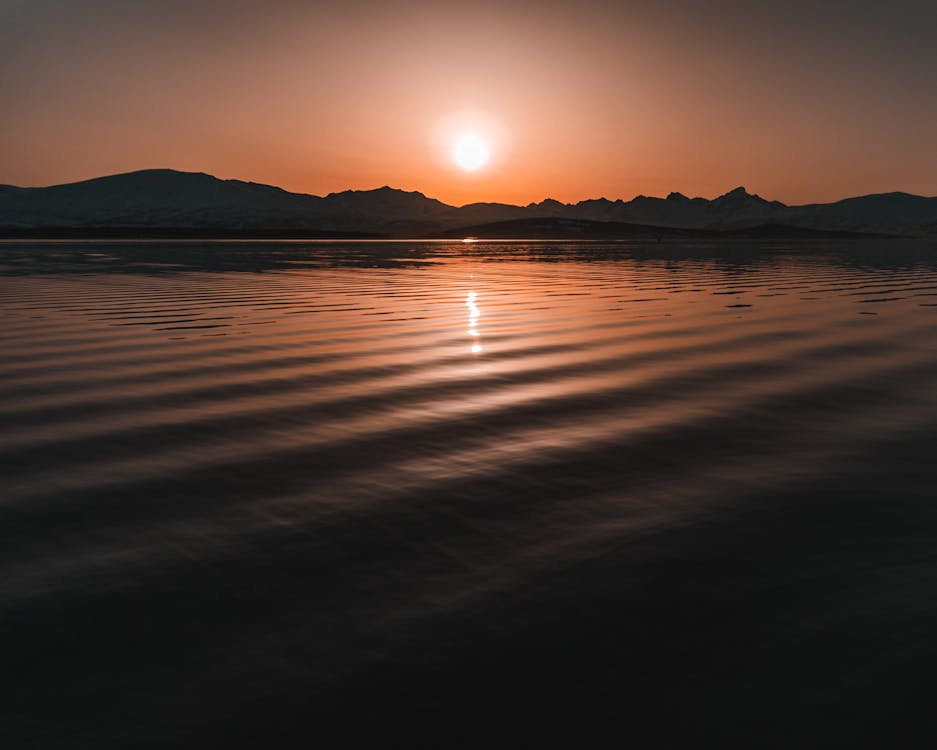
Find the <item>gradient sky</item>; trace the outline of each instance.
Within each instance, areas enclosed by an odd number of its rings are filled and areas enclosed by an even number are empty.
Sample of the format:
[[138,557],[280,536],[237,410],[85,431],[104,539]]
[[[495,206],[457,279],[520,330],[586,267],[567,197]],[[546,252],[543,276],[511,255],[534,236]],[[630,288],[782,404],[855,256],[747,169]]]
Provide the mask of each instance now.
[[[458,204],[484,199],[520,203],[552,197],[569,202],[599,196],[665,195],[672,190],[712,197],[740,184],[769,198],[797,204],[893,190],[937,195],[937,100],[933,79],[937,66],[937,2],[846,0],[771,2],[708,0],[519,2],[224,0],[0,0],[0,182],[32,187],[151,167],[169,167],[273,184],[315,194],[392,185]],[[475,174],[462,173],[450,162],[448,148],[456,133],[472,125],[494,139],[491,165]]]

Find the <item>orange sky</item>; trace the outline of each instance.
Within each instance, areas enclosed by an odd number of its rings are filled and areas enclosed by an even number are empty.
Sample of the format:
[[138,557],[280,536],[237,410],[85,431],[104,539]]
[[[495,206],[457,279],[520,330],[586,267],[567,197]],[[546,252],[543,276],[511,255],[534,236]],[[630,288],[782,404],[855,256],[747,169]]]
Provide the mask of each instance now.
[[[315,194],[392,185],[458,204],[480,200],[524,203],[550,197],[566,201],[602,196],[666,195],[671,190],[710,197],[741,184],[767,197],[795,204],[891,190],[937,195],[937,99],[931,91],[937,48],[929,39],[937,14],[931,2],[791,2],[778,5],[708,1],[540,3],[351,2],[156,0],[0,0],[0,88],[4,102],[0,156],[0,183],[43,185],[150,167],[169,167],[263,182]],[[470,118],[481,119],[496,137],[491,165],[472,175],[457,169],[445,153],[446,141]]]

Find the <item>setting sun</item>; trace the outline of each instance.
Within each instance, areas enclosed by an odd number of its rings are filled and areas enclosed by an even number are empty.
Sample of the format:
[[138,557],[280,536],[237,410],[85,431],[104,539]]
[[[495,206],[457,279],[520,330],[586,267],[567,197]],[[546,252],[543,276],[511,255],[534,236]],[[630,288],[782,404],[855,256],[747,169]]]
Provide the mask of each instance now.
[[470,133],[460,137],[453,148],[452,157],[457,166],[468,171],[475,171],[483,167],[488,163],[490,156],[490,151],[486,142],[476,134]]

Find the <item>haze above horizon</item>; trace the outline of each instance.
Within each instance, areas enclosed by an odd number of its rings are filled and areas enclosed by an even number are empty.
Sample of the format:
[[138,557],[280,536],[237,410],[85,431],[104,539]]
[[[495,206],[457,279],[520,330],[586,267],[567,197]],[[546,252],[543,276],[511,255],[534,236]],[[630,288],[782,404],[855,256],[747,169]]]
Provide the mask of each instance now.
[[652,6],[587,0],[574,6],[556,2],[401,3],[364,2],[306,4],[297,0],[140,0],[132,4],[101,0],[0,0],[0,87],[5,99],[5,137],[0,145],[0,182],[26,186],[59,184],[146,168],[155,163],[317,195],[389,184],[455,205],[486,201],[524,205],[550,197],[569,204],[601,195],[612,199],[643,195],[717,196],[735,185],[794,206],[886,191],[937,195],[937,152],[931,145],[937,114],[930,73],[937,65],[937,49],[929,39],[937,18],[937,4],[902,0],[887,6],[865,0],[750,5],[736,0],[664,0]]

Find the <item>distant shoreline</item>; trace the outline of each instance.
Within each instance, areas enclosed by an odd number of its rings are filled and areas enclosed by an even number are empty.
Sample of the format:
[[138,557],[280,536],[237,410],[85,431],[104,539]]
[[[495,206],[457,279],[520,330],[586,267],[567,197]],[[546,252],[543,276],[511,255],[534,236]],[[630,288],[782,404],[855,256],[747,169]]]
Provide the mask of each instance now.
[[915,239],[914,235],[908,235],[815,229],[790,225],[770,224],[727,230],[669,227],[611,222],[560,219],[552,218],[511,220],[472,226],[425,235],[394,235],[386,233],[327,230],[237,229],[180,227],[120,227],[106,226],[0,227],[0,240],[290,240],[384,240],[395,241],[438,240],[443,241],[468,239],[481,241],[508,240],[520,241],[625,240],[660,242],[667,240],[766,240],[867,239]]
[[89,226],[87,227],[54,227],[20,228],[0,227],[0,239],[6,240],[27,239],[47,240],[62,239],[88,240],[99,239],[215,239],[221,240],[232,239],[296,239],[300,240],[319,239],[359,239],[363,240],[390,239],[388,234],[369,232],[255,230],[191,228],[103,227]]

